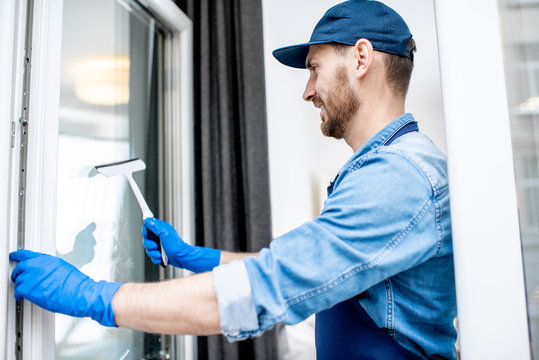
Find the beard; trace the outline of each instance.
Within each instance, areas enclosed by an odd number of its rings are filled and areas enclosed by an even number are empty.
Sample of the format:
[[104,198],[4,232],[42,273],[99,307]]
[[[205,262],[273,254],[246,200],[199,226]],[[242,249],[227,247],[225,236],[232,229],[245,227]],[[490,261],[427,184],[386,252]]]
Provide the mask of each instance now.
[[328,92],[328,96],[325,102],[320,99],[316,99],[323,104],[325,112],[322,116],[321,132],[326,136],[338,139],[343,139],[350,122],[353,116],[357,111],[359,106],[359,100],[356,94],[353,93],[344,67],[339,67],[336,71],[336,85]]

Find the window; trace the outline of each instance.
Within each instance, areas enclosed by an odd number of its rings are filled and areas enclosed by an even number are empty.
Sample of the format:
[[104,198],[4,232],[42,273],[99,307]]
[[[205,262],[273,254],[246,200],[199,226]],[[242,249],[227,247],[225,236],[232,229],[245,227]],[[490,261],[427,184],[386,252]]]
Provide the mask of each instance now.
[[499,2],[504,55],[507,92],[516,181],[520,228],[526,287],[529,325],[530,329],[532,354],[539,355],[539,166],[539,43],[537,19],[539,15],[539,1],[503,0]]
[[[84,0],[64,1],[63,15],[58,150],[56,245],[57,254],[93,278],[114,281],[155,281],[160,279],[159,268],[148,261],[141,240],[142,215],[126,179],[121,176],[109,178],[94,173],[92,166],[135,158],[145,161],[147,169],[134,175],[156,217],[163,217],[159,190],[162,186],[163,170],[158,157],[162,153],[163,103],[158,100],[163,96],[162,86],[163,50],[164,35],[151,16],[133,1],[103,0],[89,2]],[[92,359],[106,354],[109,359],[134,358],[141,359],[158,358],[161,352],[170,353],[170,337],[130,330],[105,328],[88,318],[80,319],[56,314],[56,359]]]
[[[4,113],[12,119],[9,130],[12,146],[8,159],[2,152],[2,166],[8,180],[2,184],[10,193],[2,202],[8,212],[9,251],[20,247],[56,254],[66,259],[94,278],[118,281],[155,281],[162,278],[180,276],[181,272],[170,269],[164,271],[148,261],[141,241],[142,214],[124,177],[105,178],[92,172],[93,166],[136,157],[145,161],[147,169],[134,175],[155,215],[172,222],[186,239],[193,239],[192,129],[191,72],[191,22],[170,0],[126,0],[66,1],[56,0],[24,1],[8,0],[1,3],[2,18],[0,43],[10,49],[0,71],[10,76],[12,84],[1,88],[6,97],[2,101]],[[5,321],[5,347],[0,348],[3,358],[40,359],[44,358],[79,359],[102,357],[114,359],[145,358],[190,358],[193,346],[182,337],[168,337],[121,329],[104,328],[88,319],[75,319],[49,313],[25,301],[18,313],[11,288],[6,286]],[[19,121],[24,110],[27,122]]]

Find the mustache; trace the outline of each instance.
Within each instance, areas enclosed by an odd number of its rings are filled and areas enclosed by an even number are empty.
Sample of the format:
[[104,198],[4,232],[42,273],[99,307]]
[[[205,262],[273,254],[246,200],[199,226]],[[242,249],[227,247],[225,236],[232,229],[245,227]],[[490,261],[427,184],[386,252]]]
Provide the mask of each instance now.
[[324,103],[320,98],[321,97],[315,96],[312,98],[312,101],[314,105],[316,108],[320,108],[320,107],[325,104]]

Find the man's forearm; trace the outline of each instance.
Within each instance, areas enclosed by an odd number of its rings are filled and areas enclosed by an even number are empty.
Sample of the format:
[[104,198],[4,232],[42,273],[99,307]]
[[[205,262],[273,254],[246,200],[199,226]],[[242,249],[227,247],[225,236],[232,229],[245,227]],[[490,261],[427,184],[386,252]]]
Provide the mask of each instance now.
[[240,253],[224,251],[221,251],[221,255],[219,265],[227,264],[228,263],[235,260],[241,260],[246,257],[251,256],[256,256],[259,254],[257,253]]
[[213,276],[211,272],[204,273],[183,278],[153,283],[124,283],[111,300],[115,316],[115,322],[119,326],[156,333],[177,334],[207,335],[220,333],[220,319],[217,300],[213,284]]

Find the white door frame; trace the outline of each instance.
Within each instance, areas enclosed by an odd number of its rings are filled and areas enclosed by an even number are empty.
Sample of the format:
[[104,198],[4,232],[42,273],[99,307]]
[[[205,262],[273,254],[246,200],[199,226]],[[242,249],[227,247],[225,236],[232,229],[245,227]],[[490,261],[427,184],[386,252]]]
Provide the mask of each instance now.
[[[25,248],[55,254],[57,152],[59,108],[62,11],[63,0],[34,0],[33,12],[30,99],[28,126],[28,154],[26,191]],[[6,325],[0,329],[3,340],[0,344],[0,358],[15,359],[15,303],[13,293],[13,284],[8,280],[13,264],[8,263],[7,254],[17,248],[17,205],[20,141],[17,136],[20,126],[18,119],[21,104],[24,55],[24,35],[27,1],[1,0],[0,5],[0,47],[8,51],[0,57],[0,112],[4,125],[0,127],[1,146],[0,153],[0,189],[7,195],[0,198],[0,224],[8,241],[0,258],[1,272],[5,280],[0,297],[0,321]],[[154,15],[166,29],[165,52],[165,95],[167,106],[165,124],[169,130],[167,134],[168,140],[167,183],[172,195],[168,212],[172,223],[178,227],[185,238],[194,240],[194,201],[192,121],[192,23],[171,0],[145,0],[140,4]],[[23,359],[54,359],[55,340],[54,329],[54,315],[24,301],[23,345]],[[174,355],[179,358],[191,358],[193,351],[192,341],[186,341],[183,345],[184,353]],[[15,134],[13,149],[10,145],[12,130]]]
[[435,7],[446,131],[449,175],[460,345],[462,359],[530,359],[530,353],[524,279],[510,131],[497,1],[476,0],[435,0]]

